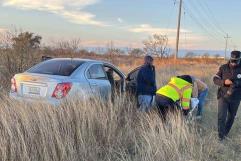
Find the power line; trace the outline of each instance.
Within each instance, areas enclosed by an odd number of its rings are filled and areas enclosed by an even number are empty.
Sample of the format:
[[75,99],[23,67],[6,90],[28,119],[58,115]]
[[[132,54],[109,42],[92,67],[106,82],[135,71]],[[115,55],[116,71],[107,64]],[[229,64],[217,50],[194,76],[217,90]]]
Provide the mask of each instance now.
[[[212,35],[215,35],[216,37],[223,38],[224,35],[226,35],[226,33],[218,33],[220,32],[219,29],[217,29],[216,25],[212,22],[214,21],[210,21],[210,16],[207,15],[205,11],[200,2],[195,0],[195,1],[196,2],[199,2],[198,8],[196,3],[194,3],[195,2],[194,1],[190,0],[188,4],[190,5],[190,8],[195,10],[195,14],[196,12],[198,16],[197,15],[198,19],[200,19],[201,20],[203,25],[205,26],[206,25],[208,29],[212,29]],[[201,9],[202,7],[203,11]]]
[[187,12],[188,10],[189,15],[193,22],[194,21],[196,23],[198,27],[202,29],[205,33],[207,33],[208,36],[214,40],[219,42],[222,43],[224,42],[220,40],[221,39],[216,37],[219,37],[219,33],[218,35],[213,33],[214,32],[209,30],[211,29],[204,24],[206,23],[200,23],[199,19],[195,17],[197,16],[194,14],[193,13],[191,9],[189,9],[187,5],[186,6],[186,2],[184,6],[184,7]]
[[232,43],[233,50],[237,50],[237,46],[236,43],[233,42],[233,39],[229,39],[231,40],[231,45]]
[[[184,21],[186,21],[186,13],[190,18],[204,33],[206,35],[217,42],[223,43],[222,39],[225,38],[225,55],[226,55],[228,47],[228,43],[232,44],[232,45],[235,50],[237,46],[235,44],[229,35],[225,35],[227,34],[221,26],[214,15],[207,3],[203,1],[193,0],[195,1],[189,0],[188,2],[190,3],[184,3],[183,0],[180,0],[179,8],[178,25],[177,33],[176,48],[176,55],[174,56],[178,57],[179,41],[180,32],[181,20],[181,11],[183,8],[184,12]],[[173,10],[174,10],[177,2],[177,0],[173,0],[173,9],[169,15],[169,19],[166,30],[167,35],[168,35],[170,24],[171,19],[173,14]],[[188,46],[187,45],[187,32],[184,32],[184,47]],[[232,41],[228,42],[229,38]]]
[[[212,22],[213,26],[216,26],[214,27],[218,30],[214,30],[217,31],[223,35],[223,34],[226,35],[227,35],[227,33],[221,26],[219,22],[219,20],[218,22],[215,16],[210,8],[207,3],[204,2],[206,1],[195,1],[198,2],[201,7],[205,10],[203,13],[206,13],[207,16],[208,17],[212,19],[210,22]],[[230,42],[234,48],[235,50],[237,46],[235,45],[236,43],[235,44],[231,38],[231,42]],[[207,13],[208,13],[210,14],[207,15]]]
[[[205,32],[208,36],[216,41],[223,43],[224,42],[220,40],[226,33],[220,26],[220,25],[212,13],[208,5],[204,5],[207,7],[205,8],[203,4],[198,1],[199,7],[197,7],[197,3],[195,3],[191,1],[189,1],[189,5],[186,5],[186,3],[183,3],[183,0],[180,0],[179,8],[178,21],[177,33],[176,42],[176,49],[175,58],[179,57],[178,56],[179,44],[180,28],[181,24],[181,20],[182,8],[184,11],[184,17],[187,12],[193,22],[195,22],[197,26]],[[225,48],[225,60],[226,58],[227,51],[228,45],[228,40],[231,38],[227,33],[226,37],[224,37],[226,41]],[[186,33],[184,33],[185,35],[184,46],[187,42],[186,41]],[[195,13],[195,15],[192,10],[194,7]],[[174,6],[176,2],[175,0],[174,0]],[[209,14],[209,15],[207,14],[208,12]],[[231,41],[232,43],[234,42],[232,41]],[[190,9],[189,7],[190,5]],[[200,21],[201,19],[201,23]]]
[[201,1],[194,1],[196,2],[200,5],[198,6],[201,6],[202,10],[201,12],[205,15],[207,21],[210,25],[209,26],[213,28],[213,32],[217,33],[216,34],[221,36],[222,38],[225,34],[226,36],[226,32],[220,27],[219,23],[217,23],[217,20],[213,17],[215,16],[210,16],[214,14],[209,14],[207,13],[211,13],[207,10],[206,9]]
[[215,41],[219,41],[220,43],[220,39],[219,39],[211,33],[210,34],[209,30],[205,27],[206,26],[199,22],[199,21],[193,13],[188,7],[189,6],[185,5],[187,3],[184,3],[184,7],[183,5],[185,12],[186,10],[187,15],[189,15],[189,16],[192,20],[192,21],[196,23],[199,28],[200,26],[200,30],[201,29],[206,33],[208,34],[210,38],[214,39]]
[[167,36],[170,28],[171,22],[171,21],[173,17],[176,4],[176,0],[173,0],[173,6],[169,14],[167,15],[169,15],[168,18],[169,16],[168,22],[166,28],[166,34]]
[[[184,49],[187,49],[187,34],[184,30],[183,35],[184,33],[184,46],[183,44]],[[183,25],[185,29],[186,27],[186,14],[184,10],[183,15]]]
[[[207,3],[204,2],[206,1],[202,1],[204,5],[202,6],[206,6],[205,7],[207,10],[209,14],[213,19],[213,23],[214,21],[217,27],[222,33],[226,34],[226,33],[223,29],[220,24],[217,20],[210,8]],[[199,0],[198,2],[200,2]]]
[[200,1],[194,1],[197,2],[202,9],[203,11],[202,13],[204,14],[208,21],[211,26],[212,24],[212,27],[216,30],[213,30],[220,34],[222,35],[226,35],[226,33],[221,27],[213,14],[207,5],[206,3],[205,7],[202,0],[202,2]]

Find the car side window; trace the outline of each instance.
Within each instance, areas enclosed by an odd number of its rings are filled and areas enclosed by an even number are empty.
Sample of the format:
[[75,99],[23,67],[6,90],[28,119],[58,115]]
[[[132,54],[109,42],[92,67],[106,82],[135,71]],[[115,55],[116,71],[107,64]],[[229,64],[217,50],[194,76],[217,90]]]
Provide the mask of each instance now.
[[87,74],[88,79],[107,79],[105,72],[102,66],[103,65],[98,64],[94,64],[96,65],[93,65],[88,69]]

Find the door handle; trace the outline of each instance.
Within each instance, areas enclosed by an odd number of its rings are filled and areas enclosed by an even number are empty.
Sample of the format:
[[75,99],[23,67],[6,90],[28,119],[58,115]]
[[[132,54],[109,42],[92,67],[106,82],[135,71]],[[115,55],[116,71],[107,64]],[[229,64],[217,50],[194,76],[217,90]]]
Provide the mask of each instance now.
[[90,85],[94,86],[97,86],[97,83],[93,83]]

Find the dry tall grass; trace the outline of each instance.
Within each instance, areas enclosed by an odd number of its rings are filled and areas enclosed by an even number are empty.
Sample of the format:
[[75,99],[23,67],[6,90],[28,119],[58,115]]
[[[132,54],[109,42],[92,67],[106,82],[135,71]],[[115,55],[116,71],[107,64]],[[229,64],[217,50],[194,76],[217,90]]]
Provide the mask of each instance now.
[[200,123],[188,124],[179,116],[170,116],[170,121],[164,125],[154,110],[148,114],[137,111],[132,98],[126,97],[120,97],[116,99],[114,104],[110,102],[106,103],[97,100],[93,101],[70,101],[57,108],[49,106],[45,104],[28,104],[15,101],[3,96],[0,106],[0,160],[41,160],[81,160],[85,161],[108,160],[115,160],[126,161],[130,160],[139,161],[173,160],[180,161],[195,160],[199,161],[212,160],[220,161],[235,160],[241,160],[240,152],[241,146],[241,133],[240,129],[241,118],[237,119],[228,140],[221,144],[217,138],[216,124],[217,120],[216,115],[216,103],[215,95],[216,89],[212,82],[211,77],[219,67],[214,64],[207,65],[197,64],[192,66],[167,66],[157,70],[158,87],[162,85],[173,75],[190,73],[199,77],[207,82],[210,88],[210,92],[207,104],[205,108],[204,120]]
[[203,135],[197,132],[198,129],[193,126],[189,126],[185,124],[180,117],[172,117],[168,125],[163,125],[158,115],[152,113],[148,115],[136,111],[129,99],[117,99],[115,104],[110,103],[106,104],[99,101],[91,102],[70,102],[58,108],[51,107],[41,104],[31,106],[26,104],[10,101],[1,104],[1,113],[0,117],[1,129],[0,154],[2,160],[84,160],[88,161],[95,160],[181,160],[208,160],[211,158],[215,159],[215,155],[218,145],[213,131],[211,130],[209,134]]

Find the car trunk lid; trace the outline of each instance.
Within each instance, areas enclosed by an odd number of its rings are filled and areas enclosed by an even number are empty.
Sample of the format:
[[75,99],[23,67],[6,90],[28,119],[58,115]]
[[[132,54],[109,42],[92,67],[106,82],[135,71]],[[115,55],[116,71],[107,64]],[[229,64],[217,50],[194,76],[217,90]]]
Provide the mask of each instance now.
[[18,74],[14,76],[16,83],[17,89],[17,93],[19,96],[26,97],[43,98],[47,98],[51,97],[58,83],[62,83],[65,79],[66,81],[66,76],[61,76],[42,74],[24,73],[20,74]]

